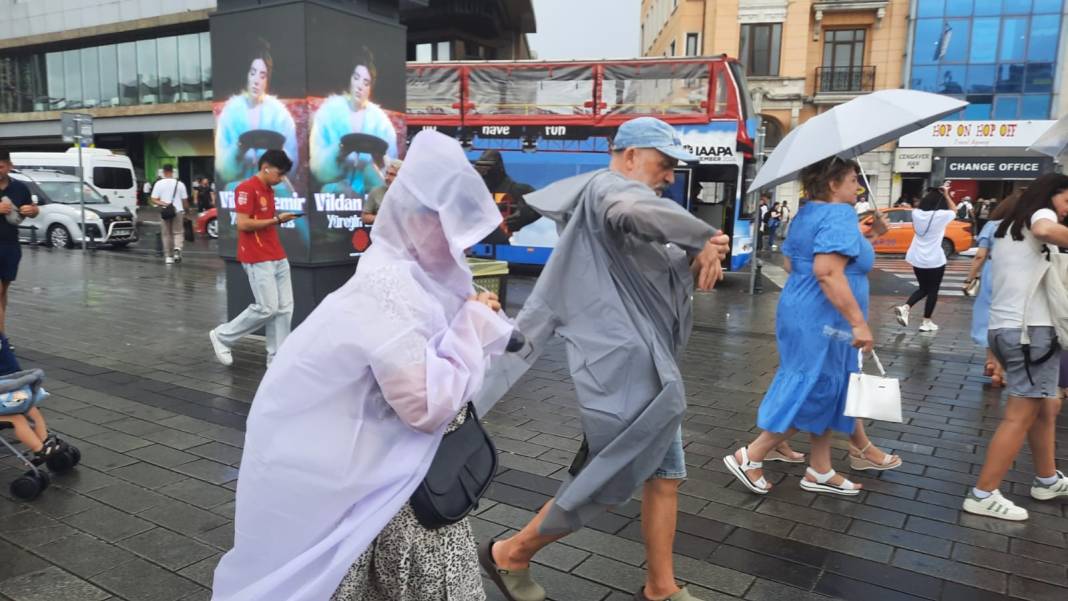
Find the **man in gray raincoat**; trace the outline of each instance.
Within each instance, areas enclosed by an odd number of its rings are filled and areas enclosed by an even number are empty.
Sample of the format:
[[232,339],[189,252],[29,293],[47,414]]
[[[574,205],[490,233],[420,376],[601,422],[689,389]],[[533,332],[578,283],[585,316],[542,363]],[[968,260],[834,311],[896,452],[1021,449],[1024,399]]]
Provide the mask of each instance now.
[[696,600],[673,580],[672,549],[676,523],[678,485],[686,475],[680,426],[686,405],[682,379],[677,363],[692,328],[692,288],[710,289],[722,275],[721,262],[728,249],[729,238],[658,193],[673,182],[676,162],[698,160],[684,150],[672,126],[648,116],[623,123],[614,140],[610,168],[560,181],[525,198],[529,206],[558,223],[561,238],[517,320],[530,345],[526,351],[501,357],[490,366],[477,404],[483,415],[532,364],[552,334],[564,339],[586,440],[568,481],[519,534],[501,541],[487,541],[480,549],[481,564],[509,601],[544,601],[546,592],[531,577],[528,564],[539,549],[581,527],[609,507],[624,503],[642,486],[642,527],[649,575],[635,600]]

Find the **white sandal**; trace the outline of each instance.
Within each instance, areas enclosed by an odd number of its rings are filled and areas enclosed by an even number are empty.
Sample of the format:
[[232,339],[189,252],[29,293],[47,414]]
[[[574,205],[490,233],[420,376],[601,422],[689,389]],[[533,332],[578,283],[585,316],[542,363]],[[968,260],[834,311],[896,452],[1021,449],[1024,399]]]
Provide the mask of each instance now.
[[814,478],[815,482],[804,479],[801,480],[800,487],[805,490],[811,492],[818,492],[834,494],[846,496],[854,496],[860,493],[861,489],[855,484],[849,480],[844,478],[840,486],[828,483],[837,474],[833,469],[826,473],[820,474],[811,467],[807,467],[806,473]]
[[881,471],[893,469],[902,466],[902,461],[900,457],[888,453],[884,453],[884,459],[881,464],[868,459],[865,455],[868,449],[872,447],[871,441],[862,449],[858,449],[852,445],[849,445],[849,453],[850,467],[854,470],[860,471],[867,470],[876,470]]
[[763,462],[753,462],[749,460],[746,446],[739,449],[742,457],[742,463],[739,463],[733,454],[723,457],[724,463],[730,472],[751,491],[757,494],[767,494],[771,487],[763,476],[754,482],[750,479],[746,473],[748,470],[759,469],[763,468]]

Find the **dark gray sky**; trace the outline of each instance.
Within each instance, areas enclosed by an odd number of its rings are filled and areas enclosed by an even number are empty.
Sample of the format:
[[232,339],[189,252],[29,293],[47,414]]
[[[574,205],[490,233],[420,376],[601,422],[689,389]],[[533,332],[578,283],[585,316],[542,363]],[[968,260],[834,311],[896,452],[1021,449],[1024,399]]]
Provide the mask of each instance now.
[[530,45],[537,53],[539,59],[632,58],[640,55],[640,12],[641,0],[532,0],[537,22],[538,33],[529,35]]

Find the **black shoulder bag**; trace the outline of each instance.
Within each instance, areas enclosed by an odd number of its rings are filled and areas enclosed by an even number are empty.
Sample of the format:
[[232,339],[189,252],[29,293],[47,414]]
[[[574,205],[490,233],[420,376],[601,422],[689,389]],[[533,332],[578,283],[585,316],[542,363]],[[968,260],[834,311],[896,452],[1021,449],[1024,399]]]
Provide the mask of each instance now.
[[172,193],[171,202],[161,210],[160,215],[162,219],[169,221],[175,218],[177,213],[174,203],[179,183],[176,179]]
[[466,419],[457,429],[444,435],[427,474],[411,497],[410,502],[414,515],[422,526],[431,530],[459,522],[478,506],[478,502],[488,487],[497,469],[497,452],[489,436],[480,423],[473,404],[468,402]]

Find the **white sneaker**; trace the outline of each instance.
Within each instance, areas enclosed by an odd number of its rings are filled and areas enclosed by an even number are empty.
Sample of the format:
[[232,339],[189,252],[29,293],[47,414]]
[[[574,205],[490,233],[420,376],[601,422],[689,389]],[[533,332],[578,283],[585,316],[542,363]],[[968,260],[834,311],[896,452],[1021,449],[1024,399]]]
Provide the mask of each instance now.
[[1016,505],[1011,501],[1003,497],[999,491],[993,491],[989,497],[982,499],[976,498],[970,489],[962,507],[964,511],[977,515],[1012,521],[1023,521],[1028,519],[1029,515],[1027,510]]
[[223,344],[218,338],[214,329],[208,332],[208,334],[217,360],[224,366],[231,366],[233,362],[232,354],[230,348]]
[[899,306],[895,306],[893,309],[897,321],[902,327],[907,327],[909,322],[909,316],[910,308],[907,304]]
[[933,322],[929,319],[924,319],[924,320],[919,328],[919,331],[924,332],[934,332],[938,331],[939,327]]
[[1062,472],[1057,471],[1058,480],[1052,484],[1047,486],[1039,482],[1037,479],[1033,480],[1030,492],[1032,498],[1042,501],[1051,500],[1060,497],[1068,497],[1068,478]]
[[171,257],[166,257],[165,260],[165,264],[171,265],[169,264],[174,264],[174,259]]

